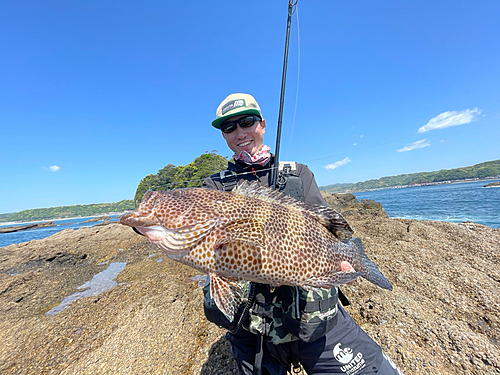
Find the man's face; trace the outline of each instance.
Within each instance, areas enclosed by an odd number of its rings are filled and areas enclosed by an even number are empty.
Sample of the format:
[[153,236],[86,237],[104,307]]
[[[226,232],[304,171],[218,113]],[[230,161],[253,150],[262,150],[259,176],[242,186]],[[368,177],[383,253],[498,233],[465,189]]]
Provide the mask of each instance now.
[[[253,126],[246,128],[242,128],[238,125],[234,131],[230,133],[222,133],[222,135],[226,141],[230,149],[238,155],[242,150],[246,151],[252,156],[258,151],[260,150],[263,144],[263,138],[265,131],[265,120],[263,119],[260,121],[256,121]],[[249,116],[247,115],[240,115],[238,116],[234,116],[226,121],[232,121]]]

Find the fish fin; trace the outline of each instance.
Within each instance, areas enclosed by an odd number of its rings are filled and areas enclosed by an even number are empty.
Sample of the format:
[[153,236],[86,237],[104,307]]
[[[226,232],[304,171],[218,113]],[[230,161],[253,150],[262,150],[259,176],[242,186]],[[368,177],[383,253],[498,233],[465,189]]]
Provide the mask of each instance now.
[[236,279],[232,278],[228,278],[213,272],[210,272],[210,293],[220,311],[225,315],[230,322],[233,321],[239,307],[242,302],[242,298],[244,291],[242,288],[243,283]]
[[348,283],[356,280],[360,276],[364,275],[360,272],[335,271],[331,271],[318,276],[311,277],[305,281],[304,289],[309,290],[315,290],[312,288],[323,288],[328,289],[332,287]]
[[236,241],[240,241],[254,244],[256,246],[265,246],[265,233],[264,226],[259,222],[253,219],[249,218],[247,219],[239,219],[230,221],[224,228],[229,238],[227,242]]
[[331,233],[340,240],[345,242],[351,238],[354,232],[345,219],[340,213],[333,209],[329,207],[318,205],[308,205],[302,202],[302,208],[309,213],[314,217]]
[[251,184],[244,180],[242,180],[233,191],[233,193],[263,200],[268,202],[280,204],[290,209],[304,211],[308,213],[321,223],[329,231],[335,236],[342,241],[346,241],[352,237],[353,231],[347,222],[341,214],[335,210],[327,206],[317,205],[309,205],[290,196],[284,194],[279,191],[266,186],[262,186],[255,182]]
[[393,288],[391,284],[378,268],[368,257],[365,252],[360,238],[356,237],[348,241],[347,245],[351,247],[352,250],[359,254],[361,264],[367,269],[363,272],[362,277],[380,287],[388,290],[392,290]]

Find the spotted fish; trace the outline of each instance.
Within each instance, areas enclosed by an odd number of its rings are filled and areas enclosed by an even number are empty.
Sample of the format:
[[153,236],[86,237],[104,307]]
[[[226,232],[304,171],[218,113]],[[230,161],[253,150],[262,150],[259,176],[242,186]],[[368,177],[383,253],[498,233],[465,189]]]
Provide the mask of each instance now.
[[[137,211],[125,214],[120,220],[121,224],[134,227],[171,258],[209,274],[211,282],[210,291],[219,309],[232,321],[245,292],[240,289],[244,280],[279,286],[283,285],[298,286],[310,290],[348,283],[360,276],[383,288],[392,290],[392,286],[365,253],[360,238],[350,238],[353,232],[343,217],[331,208],[317,205],[310,206],[269,188],[244,182],[230,192],[198,188],[177,189],[168,191],[147,191]],[[346,272],[341,264],[347,261],[353,268]]]

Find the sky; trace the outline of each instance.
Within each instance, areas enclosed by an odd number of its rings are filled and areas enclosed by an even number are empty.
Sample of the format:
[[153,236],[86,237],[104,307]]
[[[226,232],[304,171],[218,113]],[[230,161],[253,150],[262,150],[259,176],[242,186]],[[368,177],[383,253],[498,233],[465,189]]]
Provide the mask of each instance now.
[[[204,152],[215,150],[222,156],[232,156],[220,132],[211,126],[217,106],[228,95],[237,91],[254,95],[266,120],[265,144],[275,149],[285,42],[288,0],[208,1],[36,1],[0,1],[0,213],[66,205],[116,202],[133,198],[140,179],[168,165],[187,165]],[[280,159],[306,163],[313,172],[319,185],[363,181],[392,175],[463,167],[500,158],[500,1],[444,1],[410,0],[362,1],[300,0],[292,17],[280,152]]]

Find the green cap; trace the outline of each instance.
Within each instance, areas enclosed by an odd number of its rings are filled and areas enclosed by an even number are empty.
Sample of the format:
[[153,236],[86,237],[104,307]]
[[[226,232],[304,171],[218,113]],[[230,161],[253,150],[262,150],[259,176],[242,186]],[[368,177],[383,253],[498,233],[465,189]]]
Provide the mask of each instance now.
[[253,114],[258,116],[262,118],[260,108],[258,104],[252,95],[240,93],[236,93],[228,96],[224,99],[218,107],[216,113],[216,119],[212,121],[212,126],[218,129],[220,129],[221,124],[231,117],[239,115],[248,114]]

